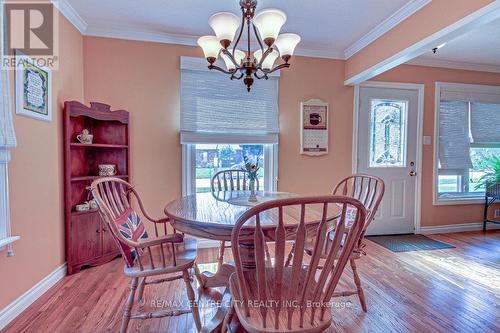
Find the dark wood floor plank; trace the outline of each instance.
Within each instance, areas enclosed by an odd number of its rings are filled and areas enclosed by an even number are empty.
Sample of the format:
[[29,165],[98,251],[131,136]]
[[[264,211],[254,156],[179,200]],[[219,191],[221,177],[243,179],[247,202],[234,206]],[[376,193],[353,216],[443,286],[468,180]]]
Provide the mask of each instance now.
[[[500,332],[500,231],[431,235],[433,239],[451,244],[456,248],[442,250],[395,253],[369,241],[366,250],[368,255],[359,261],[358,268],[362,278],[369,309],[367,313],[363,313],[355,296],[337,299],[332,310],[334,322],[329,332]],[[118,331],[124,302],[129,289],[129,281],[123,276],[121,258],[99,267],[83,270],[78,274],[63,279],[24,312],[2,331],[6,333],[31,332],[85,332],[94,333]],[[177,317],[138,321],[131,321],[130,332],[196,332],[191,314]],[[147,287],[145,293],[146,303],[139,310],[152,310],[156,300],[165,301],[175,301],[174,307],[188,307],[185,285],[181,279],[169,284]],[[202,323],[207,323],[217,310],[210,301],[220,299],[223,290],[214,290],[213,295],[202,295],[200,299]],[[218,252],[213,249],[200,249],[198,260],[205,269],[214,270]],[[338,288],[352,286],[352,272],[347,269]],[[226,254],[226,260],[231,260],[230,249]]]

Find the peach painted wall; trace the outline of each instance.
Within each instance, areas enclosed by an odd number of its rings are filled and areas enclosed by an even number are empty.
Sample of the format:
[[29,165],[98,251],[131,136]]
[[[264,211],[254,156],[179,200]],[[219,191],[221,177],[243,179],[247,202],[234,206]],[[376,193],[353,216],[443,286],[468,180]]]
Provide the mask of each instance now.
[[[100,101],[111,104],[113,108],[122,108],[131,112],[131,168],[132,181],[143,196],[146,207],[156,216],[162,215],[164,204],[181,195],[181,150],[179,138],[180,116],[180,56],[202,56],[201,50],[194,47],[91,37],[84,37],[85,102]],[[343,87],[344,62],[314,58],[297,57],[292,61],[293,70],[285,71],[280,79],[279,100],[281,129],[279,155],[280,190],[306,194],[319,193],[328,193],[334,183],[351,170],[351,135],[353,87]],[[299,102],[312,98],[322,98],[332,105],[333,119],[331,123],[333,127],[330,133],[331,149],[337,153],[318,158],[299,156]]]
[[[449,69],[431,67],[408,65],[402,65],[393,69],[374,78],[373,81],[401,82],[425,84],[424,120],[423,135],[432,137],[434,144],[435,90],[435,81],[476,84],[495,85],[500,85],[500,74]],[[433,145],[423,145],[422,174],[422,213],[421,226],[431,226],[478,222],[482,221],[483,205],[465,205],[433,206],[432,202],[433,194]]]
[[[180,79],[179,56],[201,56],[201,51],[192,47],[91,37],[84,37],[84,50],[85,102],[102,101],[110,104],[115,108],[123,108],[131,111],[131,145],[133,182],[143,195],[147,207],[155,215],[160,215],[166,202],[179,196],[181,192],[181,151],[179,139],[179,114],[180,110],[179,83]],[[344,86],[344,61],[313,58],[297,57],[293,61],[291,70],[283,71],[279,86],[280,130],[279,163],[279,190],[307,194],[319,194],[328,193],[333,185],[342,177],[351,173],[352,157],[352,128],[353,88]],[[425,97],[424,134],[433,136],[434,124],[434,81],[442,81],[487,84],[500,84],[500,74],[496,74],[403,65],[375,78],[384,81],[422,83],[426,85]],[[299,154],[299,102],[313,98],[322,98],[331,105],[330,133],[330,154],[322,157],[307,157]],[[432,146],[423,146],[423,181],[422,226],[477,222],[481,220],[481,205],[449,206],[432,206],[432,167],[433,159]]]
[[1,280],[0,289],[0,309],[9,304],[65,262],[63,208],[63,161],[62,138],[62,105],[65,100],[83,100],[83,66],[82,35],[61,15],[59,32],[60,40],[60,69],[52,72],[53,119],[51,123],[16,115],[13,115],[18,145],[12,152],[12,160],[9,166],[9,177],[12,231],[14,235],[20,235],[21,239],[13,244],[15,256],[9,258],[5,257],[5,252],[0,253]]
[[[343,85],[344,67],[344,61],[324,59],[299,57],[294,59],[290,70],[283,71],[280,80],[279,101],[280,123],[279,166],[279,190],[309,195],[330,193],[334,185],[344,177],[352,173],[352,123],[354,88]],[[300,142],[299,128],[300,102],[313,98],[322,99],[330,104],[329,154],[321,157],[310,157],[299,154]]]
[[100,101],[111,105],[113,109],[125,109],[131,113],[130,137],[131,141],[131,180],[140,194],[146,207],[153,216],[163,216],[163,208],[167,202],[176,198],[181,194],[181,149],[179,137],[180,119],[180,55],[202,56],[201,51],[194,47],[90,37],[84,37],[84,81],[85,102]]
[[433,1],[389,31],[385,34],[347,60],[346,65],[345,78],[346,80],[368,69],[386,59],[411,46],[436,32],[441,30],[494,1],[492,0],[433,0]]

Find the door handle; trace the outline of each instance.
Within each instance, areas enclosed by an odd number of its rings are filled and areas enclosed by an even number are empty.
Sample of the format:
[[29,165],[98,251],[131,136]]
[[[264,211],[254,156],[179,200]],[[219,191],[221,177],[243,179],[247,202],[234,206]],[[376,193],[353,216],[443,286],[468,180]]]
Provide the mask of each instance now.
[[409,173],[409,174],[411,177],[415,177],[417,174],[415,170],[415,164],[412,160],[410,163],[410,165],[411,169]]

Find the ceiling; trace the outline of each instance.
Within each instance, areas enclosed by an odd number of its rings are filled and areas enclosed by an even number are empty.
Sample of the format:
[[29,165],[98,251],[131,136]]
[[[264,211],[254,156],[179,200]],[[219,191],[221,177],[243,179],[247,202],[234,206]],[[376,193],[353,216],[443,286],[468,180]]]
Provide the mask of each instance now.
[[[288,16],[288,20],[282,31],[298,33],[303,37],[298,54],[323,56],[335,58],[344,58],[346,49],[349,56],[352,52],[349,48],[364,38],[364,45],[368,42],[366,34],[371,33],[372,40],[378,37],[376,33],[386,32],[398,20],[403,19],[430,1],[414,0],[317,0],[312,1],[296,0],[259,0],[258,9],[273,7],[284,10]],[[130,39],[142,39],[137,36],[150,36],[149,40],[155,40],[154,36],[158,36],[158,41],[170,41],[185,44],[193,44],[197,37],[208,34],[213,34],[207,23],[209,16],[218,11],[239,12],[238,0],[211,1],[191,0],[146,0],[142,1],[132,0],[65,0],[73,8],[76,16],[80,16],[88,25],[84,34],[94,35],[130,37]]]
[[435,54],[429,52],[409,62],[414,64],[431,65],[442,67],[469,69],[500,72],[500,18],[490,23],[481,26],[453,40],[448,42]]

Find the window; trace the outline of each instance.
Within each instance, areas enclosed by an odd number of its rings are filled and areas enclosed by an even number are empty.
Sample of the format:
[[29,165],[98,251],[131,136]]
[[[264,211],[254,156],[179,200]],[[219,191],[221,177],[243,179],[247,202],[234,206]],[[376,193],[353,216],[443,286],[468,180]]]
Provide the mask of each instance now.
[[260,189],[270,191],[275,190],[275,181],[272,177],[277,173],[270,161],[275,161],[274,151],[276,146],[267,144],[193,144],[191,145],[185,145],[185,150],[189,152],[187,155],[192,155],[187,167],[194,170],[189,182],[184,185],[190,188],[185,188],[185,193],[196,193],[209,192],[211,179],[215,173],[221,170],[234,169],[241,169],[243,164],[243,156],[247,156],[254,161],[258,157],[260,167],[258,180]]
[[208,70],[204,59],[185,57],[181,57],[181,140],[183,157],[182,162],[183,179],[182,183],[184,195],[210,191],[210,180],[215,173],[221,170],[241,168],[243,156],[260,159],[261,168],[259,180],[260,189],[271,191],[276,189],[277,171],[277,155],[279,130],[278,113],[278,75],[270,76],[268,80],[260,80],[248,93],[240,81],[231,81],[226,75]]
[[371,101],[370,141],[370,167],[403,167],[407,165],[405,160],[406,154],[405,150],[407,107],[408,101],[394,101],[375,99]]
[[487,168],[489,158],[500,155],[500,94],[500,87],[490,86],[443,83],[436,83],[436,90],[438,98],[436,149],[437,155],[436,162],[436,189],[435,202],[457,202],[462,203],[466,201],[476,202],[483,199],[485,190],[479,180]]

